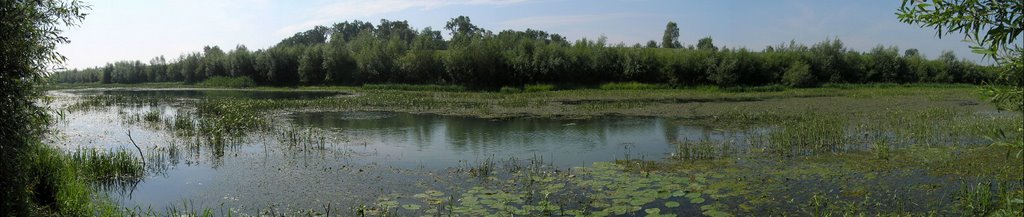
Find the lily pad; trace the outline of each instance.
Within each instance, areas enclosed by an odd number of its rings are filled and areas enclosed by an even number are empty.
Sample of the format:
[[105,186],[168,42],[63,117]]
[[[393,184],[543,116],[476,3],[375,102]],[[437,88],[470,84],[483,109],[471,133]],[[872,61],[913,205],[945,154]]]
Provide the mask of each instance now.
[[669,201],[664,203],[665,207],[672,208],[679,207],[681,203],[673,201]]
[[444,195],[444,193],[439,191],[433,190],[429,190],[425,192],[428,195],[436,197],[439,197]]
[[647,209],[644,209],[645,213],[650,214],[656,215],[660,213],[660,209],[658,208],[651,208]]
[[416,204],[405,204],[407,205],[402,205],[402,208],[408,210],[417,210],[421,208],[421,206]]
[[705,199],[700,197],[696,197],[698,198],[692,198],[690,201],[691,203],[698,204],[705,202]]

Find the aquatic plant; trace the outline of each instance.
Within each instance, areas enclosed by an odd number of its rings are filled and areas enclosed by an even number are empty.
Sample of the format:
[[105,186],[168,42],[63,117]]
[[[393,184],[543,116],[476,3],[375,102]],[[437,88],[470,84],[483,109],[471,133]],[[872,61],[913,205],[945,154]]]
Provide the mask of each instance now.
[[155,110],[150,110],[150,111],[144,114],[142,119],[147,122],[154,123],[156,123],[160,121],[161,119],[161,112],[158,110],[153,109]]
[[122,149],[107,151],[103,151],[96,149],[80,149],[70,154],[70,160],[80,166],[83,175],[94,181],[125,180],[137,180],[144,176],[144,168],[137,156],[130,151]]
[[715,159],[732,156],[736,154],[734,140],[730,139],[722,141],[714,141],[707,139],[702,139],[704,140],[692,141],[687,140],[676,142],[676,151],[671,154],[669,158],[679,160],[694,160]]

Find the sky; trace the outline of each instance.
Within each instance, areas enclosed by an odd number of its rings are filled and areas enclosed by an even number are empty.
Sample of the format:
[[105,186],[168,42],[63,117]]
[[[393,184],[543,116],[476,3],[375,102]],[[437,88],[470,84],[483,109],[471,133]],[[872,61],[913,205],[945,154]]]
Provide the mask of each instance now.
[[406,20],[415,28],[431,27],[441,31],[447,20],[462,15],[468,16],[477,26],[496,32],[507,29],[522,30],[529,28],[560,34],[572,41],[582,38],[595,39],[603,35],[612,43],[622,42],[628,45],[654,40],[660,41],[667,21],[677,22],[680,30],[680,40],[684,45],[694,45],[699,38],[710,36],[718,47],[743,47],[756,50],[792,41],[809,45],[831,38],[840,38],[847,47],[864,52],[878,45],[897,46],[901,49],[916,48],[930,58],[936,58],[943,50],[952,50],[961,58],[983,62],[982,55],[972,54],[961,36],[951,35],[938,39],[934,30],[899,22],[895,14],[901,0],[551,0],[257,0],[84,0],[91,8],[82,23],[64,30],[72,42],[58,46],[58,51],[68,58],[65,68],[87,68],[121,60],[147,60],[161,55],[174,60],[181,54],[201,51],[204,46],[219,46],[228,51],[241,43],[251,50],[272,46],[284,38],[317,25],[326,25],[351,20],[369,21],[378,24],[380,19]]

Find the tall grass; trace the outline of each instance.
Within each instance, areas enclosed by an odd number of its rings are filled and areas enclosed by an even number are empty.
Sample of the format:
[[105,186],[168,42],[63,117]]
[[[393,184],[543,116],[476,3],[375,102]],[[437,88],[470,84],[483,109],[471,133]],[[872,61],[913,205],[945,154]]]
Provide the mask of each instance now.
[[678,160],[692,160],[717,159],[734,155],[734,148],[736,144],[732,142],[734,140],[718,141],[714,141],[705,139],[705,140],[692,141],[686,140],[676,143],[677,150],[671,154],[670,158]]
[[70,154],[70,160],[80,167],[83,176],[95,181],[118,180],[127,180],[138,179],[144,176],[144,169],[139,158],[132,155],[132,152],[123,149],[111,151],[102,151],[95,149],[80,149]]
[[238,88],[243,88],[256,87],[256,84],[251,78],[242,76],[236,77],[213,76],[215,77],[211,77],[196,86],[209,87],[215,87]]
[[[113,163],[115,158],[101,152],[92,152],[86,155],[69,155],[55,148],[37,144],[33,151],[35,153],[32,171],[33,175],[31,189],[34,204],[43,208],[38,210],[41,215],[66,216],[121,216],[119,208],[115,205],[99,196],[92,187],[94,174],[97,167],[112,167],[110,166],[99,166],[104,164],[119,165],[118,163]],[[141,166],[131,167],[141,174]],[[81,161],[85,159],[110,159],[101,161],[89,160]]]
[[960,190],[956,193],[955,200],[955,205],[957,209],[961,211],[963,216],[1021,216],[1024,212],[1024,196],[1024,189],[1018,187],[1016,188],[1009,187],[1010,183],[1001,183],[988,182],[986,183],[977,183],[974,185],[963,184]]
[[651,84],[636,82],[615,82],[611,83],[606,83],[599,86],[599,89],[604,90],[645,90],[666,89],[670,89],[669,85],[661,84]]
[[841,151],[839,150],[844,150],[849,141],[845,130],[846,122],[845,118],[820,115],[811,115],[808,117],[801,119],[786,121],[780,124],[776,130],[774,130],[767,135],[768,144],[762,144],[766,151],[779,154],[786,156],[809,155],[820,153]]
[[459,92],[467,90],[465,87],[456,85],[425,85],[403,84],[366,84],[362,86],[363,89],[372,90],[391,90],[414,91],[428,91],[451,92]]
[[533,84],[531,85],[525,85],[523,89],[524,92],[541,92],[552,91],[556,89],[556,86],[551,84]]

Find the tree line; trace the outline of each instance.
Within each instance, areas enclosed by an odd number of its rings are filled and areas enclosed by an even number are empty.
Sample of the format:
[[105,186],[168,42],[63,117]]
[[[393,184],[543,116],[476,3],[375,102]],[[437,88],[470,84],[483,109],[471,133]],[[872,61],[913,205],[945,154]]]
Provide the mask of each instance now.
[[460,16],[448,21],[444,28],[452,39],[445,40],[441,32],[428,27],[417,31],[405,21],[382,20],[376,25],[361,21],[343,22],[328,26],[319,26],[284,39],[272,47],[251,51],[242,44],[227,52],[216,46],[207,46],[200,52],[184,54],[172,61],[159,56],[146,63],[139,61],[121,61],[94,68],[67,70],[50,75],[51,80],[64,83],[86,83],[199,82],[212,77],[246,77],[261,85],[287,86],[296,85],[356,85],[372,83],[453,84],[482,89],[543,83],[589,85],[610,82],[629,82],[662,83],[679,86],[692,85],[745,86],[779,84],[800,87],[809,87],[827,83],[903,83],[924,82],[947,83],[979,83],[994,76],[991,68],[958,58],[949,50],[930,60],[914,49],[901,50],[894,46],[878,46],[864,53],[848,48],[838,39],[828,39],[808,46],[791,41],[755,51],[744,48],[717,47],[711,37],[702,38],[694,45],[685,46],[678,41],[679,29],[676,23],[668,22],[661,43],[652,40],[644,44],[609,44],[605,37],[569,41],[561,35],[530,29],[524,31],[506,30],[495,33],[474,25],[468,17]]

